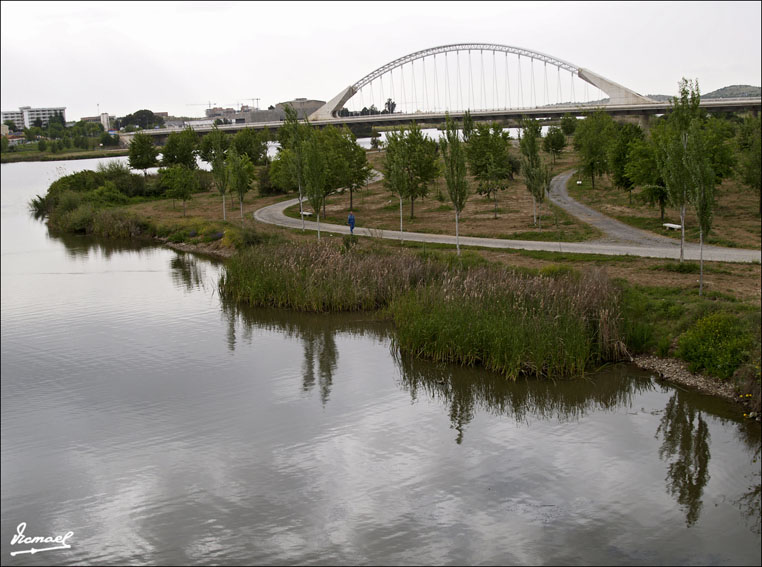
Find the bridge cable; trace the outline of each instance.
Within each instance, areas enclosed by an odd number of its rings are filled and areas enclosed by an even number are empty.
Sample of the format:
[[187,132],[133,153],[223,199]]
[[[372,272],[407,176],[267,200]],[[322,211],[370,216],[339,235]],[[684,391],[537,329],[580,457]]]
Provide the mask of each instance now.
[[370,82],[371,101],[371,107],[375,106],[374,105],[375,98],[373,90],[373,81]]
[[462,84],[460,78],[460,51],[455,51],[455,57],[458,63],[458,101],[459,105],[458,110],[465,110],[465,106],[463,103],[463,89]]
[[425,60],[425,58],[423,58],[423,75],[424,97],[424,101],[428,112],[432,111],[429,107],[428,96],[428,89],[426,77]]
[[391,97],[392,99],[397,98],[394,87],[393,76],[393,68],[390,72],[390,76],[391,84],[392,95]]
[[534,105],[533,107],[537,109],[536,94],[535,76],[534,71],[534,56],[531,59],[531,98],[530,103]]
[[405,101],[405,113],[409,113],[408,105],[407,101],[407,97],[404,78],[404,66],[400,66],[401,75],[403,100]]
[[505,52],[505,88],[508,106],[507,105],[506,109],[511,108],[510,88],[509,77],[508,52]]
[[445,104],[448,110],[452,110],[452,96],[450,93],[450,64],[447,58],[447,53],[445,50]]
[[413,103],[415,106],[415,110],[420,110],[418,103],[418,90],[415,84],[415,58],[410,63],[410,68],[413,78]]
[[435,53],[433,58],[434,64],[434,77],[435,87],[434,91],[435,99],[435,109],[437,112],[440,108],[439,101],[438,86],[439,88],[437,68],[436,55]]
[[379,77],[381,92],[382,100],[384,108],[385,110],[386,108],[386,104],[387,100],[384,93],[383,80],[383,74]]
[[518,83],[520,103],[520,108],[524,109],[523,88],[523,83],[521,73],[521,56],[522,55],[518,54],[518,63],[517,67],[518,71]]
[[557,101],[559,104],[563,102],[563,98],[561,81],[560,72],[560,67],[557,66]]
[[494,89],[493,98],[493,106],[492,104],[493,109],[497,109],[499,104],[499,93],[498,89],[497,82],[496,61],[495,52],[494,50],[492,51],[493,57],[493,91]]
[[484,67],[483,54],[483,50],[480,50],[481,73],[482,83],[482,109],[486,111],[486,85],[484,77]]
[[474,73],[473,66],[471,63],[471,51],[469,48],[468,53],[468,81],[470,85],[468,96],[468,106],[469,110],[473,108],[476,103],[476,98],[474,95]]

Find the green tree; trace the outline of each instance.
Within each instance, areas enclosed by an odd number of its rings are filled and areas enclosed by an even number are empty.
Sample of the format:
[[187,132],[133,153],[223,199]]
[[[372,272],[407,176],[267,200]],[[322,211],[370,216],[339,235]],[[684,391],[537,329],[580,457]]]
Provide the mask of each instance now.
[[497,195],[499,190],[504,190],[517,171],[516,163],[509,154],[510,140],[510,135],[506,132],[495,122],[492,126],[481,122],[476,127],[468,143],[466,150],[470,172],[478,182],[477,192],[481,195],[485,195],[488,199],[492,195],[494,199],[494,218],[497,219],[498,206]]
[[684,261],[685,223],[685,216],[692,184],[691,175],[687,167],[686,154],[688,130],[693,120],[703,120],[704,115],[700,108],[700,94],[698,84],[683,78],[679,83],[679,96],[673,98],[670,111],[664,120],[658,122],[650,131],[656,146],[657,167],[664,182],[672,204],[680,210],[681,237],[680,262]]
[[266,165],[267,161],[267,143],[270,137],[269,130],[265,129],[259,132],[251,128],[245,128],[237,133],[232,140],[232,145],[238,154],[247,156],[253,165]]
[[628,161],[625,167],[625,174],[636,186],[641,187],[640,198],[651,206],[658,205],[660,209],[660,218],[663,223],[666,205],[669,201],[669,195],[664,182],[659,172],[656,156],[656,149],[654,143],[650,140],[643,139],[633,141],[628,152]]
[[755,190],[760,198],[760,213],[762,217],[762,197],[761,193],[762,183],[762,127],[760,117],[750,115],[745,118],[738,135],[739,158],[737,167],[740,180],[751,189]]
[[309,202],[312,207],[317,219],[318,233],[318,241],[320,241],[320,214],[326,195],[326,191],[328,172],[327,159],[319,140],[317,136],[311,136],[303,142],[303,153],[304,159],[303,170],[306,194]]
[[15,123],[11,120],[5,120],[3,123],[7,126],[11,132],[15,132],[17,131],[17,127]]
[[118,119],[117,120],[117,126],[121,127],[134,126],[144,129],[153,129],[156,125],[160,127],[164,125],[164,119],[161,117],[156,115],[151,111],[147,109],[142,109]]
[[298,119],[298,115],[291,105],[286,105],[284,109],[285,115],[285,120],[278,132],[281,149],[289,150],[291,154],[289,159],[285,162],[291,169],[291,173],[299,192],[300,214],[302,221],[302,230],[304,230],[304,223],[302,191],[304,182],[304,175],[305,159],[303,147],[306,140],[310,138],[312,132],[308,121],[302,124]]
[[129,165],[132,169],[143,169],[145,178],[147,175],[147,169],[156,166],[158,162],[157,160],[158,150],[153,143],[152,137],[146,134],[136,133],[129,145],[128,161]]
[[201,137],[198,149],[198,155],[200,159],[211,165],[220,157],[224,162],[227,151],[231,144],[230,136],[220,130],[215,126],[210,132]]
[[357,144],[354,134],[345,126],[339,130],[333,126],[329,126],[318,132],[328,158],[328,170],[327,189],[329,193],[339,189],[348,189],[350,193],[350,210],[353,210],[353,193],[363,187],[371,175],[372,169],[368,163],[365,150]]
[[382,111],[382,113],[393,114],[396,107],[396,103],[390,98],[388,98],[384,105],[384,111]]
[[9,141],[7,137],[3,135],[0,139],[0,145],[1,143],[0,150],[3,152],[7,151],[9,147]]
[[461,140],[456,125],[446,112],[446,123],[445,136],[441,143],[442,154],[444,165],[444,174],[449,196],[455,210],[456,232],[456,242],[457,254],[460,255],[459,236],[459,218],[466,204],[469,195],[466,174],[466,154],[464,144]]
[[609,115],[601,110],[596,110],[579,123],[576,128],[574,139],[574,145],[580,156],[582,173],[586,176],[590,175],[593,189],[595,188],[595,177],[600,176],[608,171],[607,152],[613,126],[613,121]]
[[182,165],[191,170],[195,170],[197,167],[196,157],[198,145],[198,135],[189,127],[181,132],[173,132],[169,134],[166,144],[162,147],[162,165],[166,167],[174,165]]
[[699,224],[700,256],[700,280],[699,295],[703,294],[703,247],[704,237],[708,235],[711,228],[714,208],[716,176],[712,166],[712,154],[709,150],[707,142],[708,138],[700,119],[696,118],[690,124],[685,140],[685,164],[692,182],[691,192],[689,198],[694,208]]
[[462,127],[462,133],[463,141],[467,144],[470,142],[470,138],[474,131],[474,124],[472,116],[470,110],[466,110],[463,116]]
[[161,171],[160,176],[161,184],[166,190],[166,195],[171,198],[183,201],[183,216],[186,216],[186,202],[191,199],[191,195],[198,190],[199,184],[197,176],[194,171],[183,165],[175,164]]
[[242,228],[244,223],[243,210],[243,202],[244,196],[250,188],[255,172],[255,167],[247,155],[239,154],[233,147],[229,153],[227,159],[227,177],[229,181],[230,189],[238,195],[240,207]]
[[629,203],[632,204],[632,191],[635,185],[631,179],[627,174],[626,169],[632,144],[636,141],[640,141],[644,138],[642,130],[638,125],[627,123],[618,124],[614,123],[612,139],[608,149],[608,158],[614,186],[628,192],[629,199]]
[[409,171],[408,147],[405,143],[404,137],[405,135],[404,130],[401,129],[387,133],[387,147],[384,160],[384,176],[383,185],[393,194],[399,198],[400,227],[400,240],[403,241],[403,201],[408,195],[411,182]]
[[554,165],[556,160],[566,146],[566,138],[563,132],[559,127],[551,126],[548,130],[547,134],[543,139],[543,150],[547,153],[551,154]]
[[570,136],[574,135],[577,125],[577,117],[567,113],[561,118],[561,130],[566,136]]
[[294,167],[290,164],[293,159],[293,152],[288,149],[281,149],[276,156],[268,166],[269,176],[274,186],[281,191],[286,192],[297,191],[299,188],[293,173]]
[[539,141],[541,133],[541,127],[536,120],[524,119],[522,123],[522,134],[520,144],[520,149],[522,156],[521,167],[527,189],[533,198],[533,222],[537,227],[539,218],[539,226],[541,230],[541,212],[538,216],[538,204],[542,207],[550,180],[549,167],[542,162],[539,153]]
[[42,152],[44,152],[47,148],[47,141],[44,139],[40,139],[37,143],[38,150]]

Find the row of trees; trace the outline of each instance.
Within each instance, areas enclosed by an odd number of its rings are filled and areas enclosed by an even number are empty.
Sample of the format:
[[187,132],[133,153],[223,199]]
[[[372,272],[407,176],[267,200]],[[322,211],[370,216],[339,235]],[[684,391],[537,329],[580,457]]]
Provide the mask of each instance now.
[[296,111],[287,105],[285,122],[279,131],[280,149],[269,170],[272,182],[284,191],[296,189],[299,193],[300,213],[304,230],[303,198],[306,197],[316,215],[318,226],[318,239],[320,239],[320,220],[321,210],[325,218],[325,197],[338,190],[348,189],[350,193],[350,211],[353,207],[353,193],[369,181],[372,171],[367,161],[365,149],[356,144],[356,138],[346,126],[341,129],[331,126],[320,129],[313,128],[308,122],[299,122]]
[[630,202],[634,187],[641,187],[640,194],[645,201],[660,208],[662,221],[667,204],[673,206],[680,212],[681,242],[680,262],[684,259],[685,223],[687,207],[692,207],[698,220],[701,252],[700,294],[703,288],[703,242],[711,230],[717,185],[734,173],[745,184],[759,193],[762,156],[760,149],[760,117],[748,116],[741,121],[735,117],[710,116],[700,108],[700,90],[697,82],[682,79],[679,84],[679,95],[673,98],[671,112],[654,120],[648,133],[635,124],[619,124],[601,110],[589,115],[577,125],[573,143],[580,156],[582,174],[590,177],[594,188],[597,177],[608,173],[614,186],[628,192]]
[[[455,210],[456,232],[456,247],[460,255],[459,236],[460,217],[470,194],[469,173],[476,183],[476,192],[494,201],[495,210],[494,215],[497,219],[497,196],[521,171],[534,203],[533,222],[541,228],[541,223],[537,208],[542,206],[550,184],[550,166],[540,156],[541,125],[536,121],[528,119],[522,122],[522,134],[520,142],[520,157],[511,152],[511,137],[499,124],[473,123],[470,112],[466,112],[459,128],[447,113],[443,139],[438,143],[424,136],[420,128],[415,123],[387,135],[384,185],[400,200],[400,232],[402,233],[402,204],[404,199],[410,199],[412,219],[415,201],[426,196],[431,183],[440,176],[444,176],[448,194]],[[565,144],[565,136],[558,130],[563,139],[559,145],[546,146],[550,154],[557,155]]]
[[[267,164],[267,142],[269,135],[268,131],[258,132],[251,129],[242,130],[232,137],[216,128],[201,139],[190,127],[180,132],[174,132],[169,135],[166,144],[160,149],[154,145],[150,135],[139,133],[135,134],[129,147],[128,159],[131,168],[143,170],[145,176],[148,168],[160,166],[160,182],[167,190],[167,195],[183,201],[183,205],[199,187],[198,178],[194,173],[198,166],[197,157],[210,165],[215,187],[222,196],[223,220],[226,220],[226,194],[230,193],[238,196],[243,223],[243,198],[250,188],[255,172],[255,165]],[[161,161],[157,158],[161,151]]]

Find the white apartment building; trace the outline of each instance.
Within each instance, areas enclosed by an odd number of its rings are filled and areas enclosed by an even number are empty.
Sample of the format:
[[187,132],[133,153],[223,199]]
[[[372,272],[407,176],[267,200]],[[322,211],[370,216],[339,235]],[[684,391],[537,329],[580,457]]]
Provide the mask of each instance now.
[[62,115],[65,123],[65,113],[66,107],[34,108],[26,106],[20,107],[18,111],[2,111],[0,122],[5,123],[6,119],[13,121],[17,128],[28,128],[33,126],[36,119],[40,118],[45,126],[51,117],[58,113]]

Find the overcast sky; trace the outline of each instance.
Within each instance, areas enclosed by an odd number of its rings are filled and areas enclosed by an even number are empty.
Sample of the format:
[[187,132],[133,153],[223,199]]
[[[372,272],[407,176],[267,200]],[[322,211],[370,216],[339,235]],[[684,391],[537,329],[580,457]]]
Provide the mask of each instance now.
[[449,43],[476,42],[498,43],[544,53],[588,69],[643,94],[675,94],[680,77],[698,79],[703,94],[734,83],[760,86],[762,41],[760,2],[324,2],[2,2],[1,108],[65,106],[67,121],[104,112],[119,116],[144,108],[180,116],[202,116],[208,101],[225,107],[251,103],[258,96],[260,108],[298,97],[327,100],[371,71],[397,58],[416,51]]

